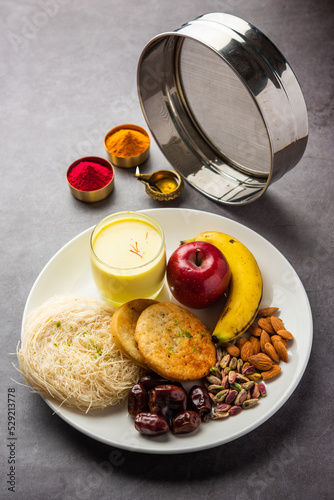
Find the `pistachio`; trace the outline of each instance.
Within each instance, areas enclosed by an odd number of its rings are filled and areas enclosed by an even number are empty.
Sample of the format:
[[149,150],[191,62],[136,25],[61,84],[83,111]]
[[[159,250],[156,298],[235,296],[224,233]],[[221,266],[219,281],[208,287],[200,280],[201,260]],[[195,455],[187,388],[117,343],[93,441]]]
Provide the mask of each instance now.
[[221,403],[216,406],[215,411],[223,412],[227,412],[231,407],[231,405],[225,403]]
[[261,394],[260,395],[259,384],[255,382],[254,383],[254,384],[251,390],[251,397],[254,398],[259,398]]
[[249,378],[246,376],[238,373],[236,376],[236,381],[239,383],[245,383],[249,382]]
[[239,392],[241,391],[242,387],[239,383],[235,382],[232,384],[230,385]]
[[222,390],[222,385],[217,385],[213,384],[209,386],[208,386],[207,390],[210,392],[214,392],[216,393]]
[[233,370],[231,370],[228,375],[228,380],[229,384],[233,384],[236,380],[237,373]]
[[231,369],[228,365],[228,367],[225,367],[223,371],[223,375],[225,376],[226,374],[227,376],[229,372],[232,368]]
[[233,390],[230,390],[226,397],[225,402],[227,404],[229,404],[233,402],[237,396],[239,391],[231,389]]
[[247,376],[255,372],[255,367],[251,365],[247,365],[249,366],[245,366],[242,370],[242,374]]
[[212,414],[211,413],[211,418],[212,420],[216,420],[225,418],[229,416],[229,413],[227,412],[221,412],[214,410]]
[[259,382],[258,385],[259,390],[261,397],[265,397],[267,395],[266,388],[265,384],[263,382]]
[[223,353],[222,349],[218,346],[216,349],[216,362],[218,366],[220,362],[223,357]]
[[238,373],[241,373],[242,371],[243,365],[244,363],[242,359],[240,357],[237,362],[237,369]]
[[258,399],[256,398],[252,399],[249,399],[243,402],[242,407],[243,409],[247,409],[251,408],[257,404],[258,403]]
[[211,384],[220,385],[221,383],[221,379],[213,375],[209,375],[206,377],[206,381],[211,385]]
[[232,357],[231,361],[230,359],[229,367],[233,370],[235,370],[237,366],[237,359],[236,357]]
[[215,397],[215,394],[208,391],[208,394],[212,401],[215,402],[215,398],[214,400]]
[[221,379],[222,377],[221,371],[215,366],[210,368],[210,373],[215,376]]
[[220,363],[220,367],[223,369],[224,369],[229,365],[231,358],[232,357],[228,354],[227,354],[221,359]]
[[235,405],[241,405],[246,401],[247,397],[247,392],[243,387],[237,396],[234,402]]
[[245,389],[247,391],[251,390],[254,387],[255,383],[254,381],[250,381],[243,384],[243,389]]
[[227,395],[228,395],[230,391],[229,389],[225,389],[219,392],[214,396],[213,400],[215,403],[219,403],[223,402]]
[[234,416],[239,414],[242,410],[242,407],[240,406],[232,406],[228,413],[229,413],[230,416]]
[[222,384],[221,384],[223,389],[228,389],[229,387],[228,375],[227,375],[223,377]]

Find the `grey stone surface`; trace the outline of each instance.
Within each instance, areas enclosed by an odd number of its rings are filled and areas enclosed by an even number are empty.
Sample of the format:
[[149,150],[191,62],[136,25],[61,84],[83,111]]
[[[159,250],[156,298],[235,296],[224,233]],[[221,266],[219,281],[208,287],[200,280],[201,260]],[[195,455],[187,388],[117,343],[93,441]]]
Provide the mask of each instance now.
[[[0,367],[1,399],[1,498],[40,499],[120,499],[169,498],[294,499],[333,498],[333,233],[333,95],[334,13],[332,0],[252,0],[170,0],[166,2],[144,1],[86,0],[2,0],[0,5],[1,21],[0,65],[1,79],[1,283],[1,363]],[[223,11],[237,15],[253,23],[273,40],[290,62],[302,86],[309,112],[310,137],[305,155],[295,169],[271,187],[261,199],[246,207],[224,207],[207,199],[187,185],[182,196],[167,206],[199,209],[225,216],[248,226],[267,239],[285,255],[300,276],[311,303],[314,325],[314,343],[308,367],[294,394],[270,420],[249,434],[231,443],[202,452],[169,456],[151,456],[111,448],[80,433],[54,414],[41,398],[12,382],[19,377],[12,364],[20,332],[23,309],[33,283],[45,264],[64,244],[111,212],[160,207],[125,170],[117,169],[115,191],[106,201],[91,205],[80,203],[71,196],[65,181],[66,168],[73,159],[90,154],[105,156],[102,137],[114,125],[130,122],[145,126],[136,91],[136,67],[142,49],[151,37],[161,32],[174,29],[202,14],[211,11]],[[8,490],[9,463],[7,393],[14,386],[16,391],[16,432],[15,493]],[[154,143],[146,171],[170,166]]]

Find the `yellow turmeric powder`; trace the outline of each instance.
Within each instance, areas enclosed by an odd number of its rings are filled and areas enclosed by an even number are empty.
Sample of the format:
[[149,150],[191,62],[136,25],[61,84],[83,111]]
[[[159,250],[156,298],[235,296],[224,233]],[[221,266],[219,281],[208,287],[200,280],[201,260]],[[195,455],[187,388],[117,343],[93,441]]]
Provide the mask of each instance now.
[[114,155],[120,157],[126,158],[136,156],[144,152],[149,147],[150,141],[149,137],[139,131],[130,129],[121,129],[110,135],[106,140],[106,146],[109,152]]

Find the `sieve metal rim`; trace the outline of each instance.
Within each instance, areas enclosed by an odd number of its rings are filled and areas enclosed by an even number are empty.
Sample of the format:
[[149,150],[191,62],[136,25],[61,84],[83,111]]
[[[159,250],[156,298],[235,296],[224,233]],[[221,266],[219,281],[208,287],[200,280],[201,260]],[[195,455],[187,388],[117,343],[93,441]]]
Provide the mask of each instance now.
[[[259,30],[249,23],[237,17],[221,13],[209,13],[185,24],[177,30],[163,33],[151,39],[143,50],[138,63],[137,80],[139,99],[145,119],[159,147],[175,169],[191,184],[201,192],[201,186],[193,184],[191,177],[167,154],[165,145],[161,143],[156,128],[157,122],[156,117],[151,117],[146,100],[142,69],[148,56],[165,44],[163,55],[164,63],[167,65],[173,43],[180,51],[180,46],[187,37],[214,51],[237,75],[252,98],[263,120],[268,137],[271,154],[271,163],[269,172],[265,179],[258,181],[258,189],[249,195],[220,199],[202,189],[203,194],[220,202],[234,205],[248,203],[255,200],[265,192],[270,183],[278,179],[297,164],[305,151],[308,135],[307,110],[299,83],[288,62],[274,44]],[[236,65],[236,61],[232,62],[219,44],[219,36],[223,30],[236,43],[242,43],[252,57],[256,58],[266,70],[266,92],[256,95],[251,84]],[[169,115],[170,123],[179,122],[178,126],[182,130],[182,120],[188,117],[175,112],[175,105],[183,105],[183,112],[186,108],[177,80],[179,73],[175,70],[160,80],[155,93],[161,93],[166,99],[164,111]],[[284,127],[279,123],[275,123],[275,105],[286,110]],[[203,155],[197,153],[198,169],[204,163],[207,169],[208,165],[203,160]],[[174,95],[177,88],[177,102],[171,102],[170,94]],[[230,162],[229,166],[233,169],[241,167]],[[216,167],[212,164],[208,167],[212,170]],[[246,185],[248,181],[244,180],[240,185]],[[285,69],[280,74],[280,66]]]

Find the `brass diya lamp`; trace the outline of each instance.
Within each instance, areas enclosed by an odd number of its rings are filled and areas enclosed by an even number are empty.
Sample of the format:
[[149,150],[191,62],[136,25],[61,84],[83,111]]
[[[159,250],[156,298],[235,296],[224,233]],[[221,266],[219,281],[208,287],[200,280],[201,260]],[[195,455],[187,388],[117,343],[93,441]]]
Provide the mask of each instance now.
[[140,174],[139,167],[137,167],[135,177],[140,181],[145,184],[146,193],[152,198],[159,201],[169,201],[178,197],[182,192],[184,188],[184,182],[181,176],[177,172],[170,170],[158,170],[149,174]]

